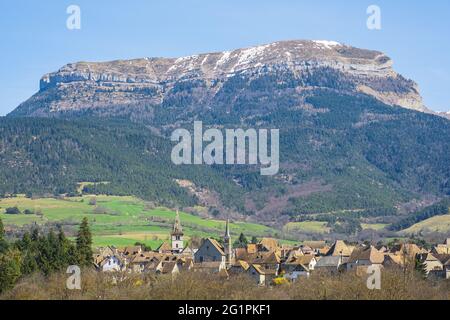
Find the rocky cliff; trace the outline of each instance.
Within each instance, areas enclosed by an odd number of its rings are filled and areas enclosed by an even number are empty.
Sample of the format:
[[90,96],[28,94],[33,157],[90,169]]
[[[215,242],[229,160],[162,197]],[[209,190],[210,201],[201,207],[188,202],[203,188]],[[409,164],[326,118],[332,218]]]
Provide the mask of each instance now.
[[[101,63],[87,62],[71,63],[52,73],[46,75],[41,79],[39,92],[18,107],[11,115],[20,116],[56,116],[91,111],[107,115],[114,110],[127,113],[136,108],[150,108],[156,106],[184,106],[188,109],[202,108],[208,110],[220,106],[233,109],[233,99],[227,99],[228,107],[217,99],[230,91],[230,84],[235,91],[236,86],[246,85],[249,93],[257,82],[260,89],[270,83],[269,92],[276,85],[276,90],[294,89],[298,93],[306,94],[316,88],[324,88],[347,93],[362,93],[370,95],[387,104],[427,112],[415,83],[404,78],[393,70],[393,60],[380,52],[356,48],[331,41],[285,41],[232,51],[202,54],[179,58],[147,58],[132,60],[121,60]],[[143,112],[143,116],[151,117],[152,112]]]

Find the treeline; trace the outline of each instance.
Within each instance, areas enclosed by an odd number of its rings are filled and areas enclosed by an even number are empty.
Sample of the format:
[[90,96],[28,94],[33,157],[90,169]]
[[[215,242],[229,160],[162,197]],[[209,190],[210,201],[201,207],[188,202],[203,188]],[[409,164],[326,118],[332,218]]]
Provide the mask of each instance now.
[[308,221],[321,221],[325,222],[334,223],[339,220],[346,219],[353,219],[368,218],[379,217],[394,216],[398,214],[398,210],[395,208],[391,208],[378,208],[368,209],[356,211],[346,211],[338,212],[335,214],[328,214],[306,215],[301,215],[295,218],[297,222]]
[[437,203],[420,210],[415,213],[404,218],[397,222],[390,225],[388,230],[394,231],[398,231],[409,228],[415,224],[438,215],[444,215],[449,214],[450,201],[449,197]]
[[84,218],[80,226],[75,243],[67,239],[61,227],[56,234],[53,230],[49,231],[47,235],[41,234],[37,226],[30,232],[26,232],[21,239],[11,243],[6,242],[4,226],[0,218],[0,293],[12,288],[17,282],[22,277],[36,273],[40,273],[47,276],[57,272],[65,271],[69,265],[76,265],[80,267],[87,267],[92,266],[93,261],[92,242],[92,237],[87,218]]

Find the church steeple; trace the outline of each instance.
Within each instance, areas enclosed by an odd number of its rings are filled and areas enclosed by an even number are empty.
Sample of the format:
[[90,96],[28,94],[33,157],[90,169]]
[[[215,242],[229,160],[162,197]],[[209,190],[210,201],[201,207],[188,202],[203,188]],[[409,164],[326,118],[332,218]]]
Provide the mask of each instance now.
[[172,235],[183,235],[182,227],[181,224],[179,215],[179,211],[177,209],[176,214],[175,222],[173,228]]
[[223,240],[224,240],[224,251],[226,255],[226,262],[228,266],[231,266],[233,258],[232,246],[231,241],[230,230],[229,223],[229,219],[227,219],[226,224],[225,232]]
[[176,214],[175,221],[171,235],[172,251],[175,253],[180,253],[183,251],[184,247],[184,242],[183,238],[184,234],[182,230],[182,228],[179,215],[179,211],[177,210]]
[[229,224],[229,219],[227,219],[226,224],[224,239],[230,239]]

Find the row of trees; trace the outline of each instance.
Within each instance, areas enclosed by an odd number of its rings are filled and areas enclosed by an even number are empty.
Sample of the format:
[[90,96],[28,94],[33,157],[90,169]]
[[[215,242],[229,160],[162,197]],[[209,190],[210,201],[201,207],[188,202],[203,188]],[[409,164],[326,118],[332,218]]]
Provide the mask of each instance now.
[[0,218],[0,293],[12,288],[21,277],[36,273],[40,273],[47,277],[56,272],[65,271],[69,265],[76,265],[82,267],[87,267],[91,266],[93,262],[92,243],[92,235],[86,217],[81,222],[75,243],[67,239],[61,227],[56,234],[52,229],[45,235],[40,233],[37,227],[30,232],[26,232],[21,239],[10,243],[6,240],[4,227]]

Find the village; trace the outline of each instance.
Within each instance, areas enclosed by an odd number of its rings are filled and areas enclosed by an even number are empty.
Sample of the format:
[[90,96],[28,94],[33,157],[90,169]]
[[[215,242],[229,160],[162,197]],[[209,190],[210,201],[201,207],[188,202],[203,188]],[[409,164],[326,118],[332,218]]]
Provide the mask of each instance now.
[[211,238],[204,238],[199,247],[195,248],[185,245],[184,234],[178,211],[171,234],[171,243],[164,242],[154,251],[147,251],[141,246],[118,248],[111,246],[100,248],[94,255],[94,263],[97,270],[101,272],[170,275],[174,277],[183,272],[205,272],[217,275],[225,280],[238,275],[246,274],[254,280],[255,285],[269,286],[282,282],[294,282],[302,277],[309,277],[314,273],[324,273],[332,277],[344,272],[353,272],[361,276],[365,275],[370,267],[407,269],[412,268],[420,269],[424,276],[430,279],[450,279],[450,239],[429,249],[410,243],[399,243],[390,247],[365,244],[348,244],[341,239],[331,243],[320,241],[306,242],[298,246],[280,245],[276,239],[263,238],[256,243],[248,243],[245,247],[233,248],[229,221],[227,221],[222,241]]

